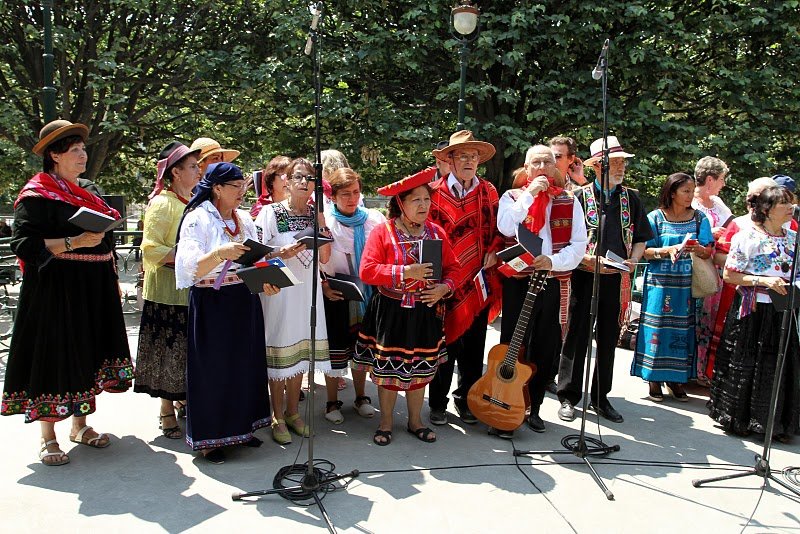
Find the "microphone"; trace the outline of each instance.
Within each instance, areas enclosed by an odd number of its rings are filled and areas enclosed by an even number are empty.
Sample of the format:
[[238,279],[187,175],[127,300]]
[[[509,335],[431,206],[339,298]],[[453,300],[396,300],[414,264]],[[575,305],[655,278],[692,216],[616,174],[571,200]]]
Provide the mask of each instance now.
[[320,3],[313,3],[309,8],[312,15],[311,31],[307,40],[304,51],[305,55],[310,56],[312,52],[312,46],[313,42],[312,35],[316,32],[321,12]]
[[604,71],[604,67],[603,60],[607,57],[607,53],[610,41],[607,38],[605,41],[596,65],[592,72],[592,78],[595,80],[600,80],[602,76]]

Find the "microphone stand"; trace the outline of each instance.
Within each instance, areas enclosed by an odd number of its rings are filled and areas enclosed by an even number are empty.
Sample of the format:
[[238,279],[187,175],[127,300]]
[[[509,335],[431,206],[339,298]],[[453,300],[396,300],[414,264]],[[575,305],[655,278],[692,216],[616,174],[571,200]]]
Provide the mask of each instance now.
[[[231,495],[234,502],[248,497],[276,494],[297,504],[308,505],[316,503],[330,533],[334,534],[336,530],[322,503],[322,499],[329,492],[347,486],[334,483],[347,478],[356,478],[359,474],[358,469],[341,475],[315,468],[314,447],[314,420],[315,394],[314,379],[316,355],[317,290],[319,273],[319,222],[317,212],[313,218],[314,237],[313,248],[310,319],[310,351],[309,380],[310,384],[306,412],[309,430],[308,447],[308,458],[305,464],[295,464],[281,468],[275,476],[272,489],[238,493]],[[312,59],[315,96],[315,177],[314,190],[316,211],[320,213],[324,211],[323,196],[320,128],[320,104],[321,92],[320,55],[317,26],[321,10],[321,1],[312,7],[313,18],[305,51]],[[293,484],[286,486],[282,484],[283,479]]]
[[[770,454],[772,445],[777,406],[789,343],[793,328],[797,328],[797,318],[794,310],[800,306],[800,302],[796,302],[794,286],[798,270],[798,252],[800,248],[800,232],[796,232],[790,280],[788,287],[789,295],[787,309],[783,312],[779,347],[770,400],[770,407],[767,425],[765,431],[764,446],[761,454],[755,454],[755,464],[751,470],[744,472],[705,479],[696,479],[691,482],[694,487],[700,487],[705,484],[755,475],[764,479],[764,487],[771,480],[800,497],[800,490],[775,477],[770,467]],[[797,221],[799,207],[794,208],[793,218]]]
[[[562,439],[562,443],[567,450],[513,450],[513,456],[534,455],[574,454],[585,463],[592,477],[603,492],[608,500],[614,500],[614,496],[597,473],[589,460],[590,455],[603,457],[620,450],[619,445],[607,446],[601,441],[592,438],[593,447],[588,447],[585,431],[590,387],[592,344],[596,339],[596,321],[598,314],[599,291],[601,263],[600,256],[596,254],[594,269],[592,300],[590,310],[590,330],[585,358],[582,413],[580,434],[576,435],[569,435]],[[603,129],[603,151],[601,176],[600,199],[598,210],[599,215],[597,252],[601,251],[605,242],[605,219],[606,201],[605,194],[609,186],[609,161],[607,114],[607,52],[609,41],[605,41],[596,71],[601,70]]]

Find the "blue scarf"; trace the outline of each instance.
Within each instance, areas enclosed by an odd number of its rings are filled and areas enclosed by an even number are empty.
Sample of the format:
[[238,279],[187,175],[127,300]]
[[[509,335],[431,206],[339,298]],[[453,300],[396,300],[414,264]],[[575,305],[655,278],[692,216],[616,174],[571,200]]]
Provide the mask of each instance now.
[[[361,259],[366,240],[364,228],[364,225],[368,218],[368,211],[358,206],[352,216],[344,216],[334,204],[332,212],[335,219],[342,225],[353,228],[354,236],[354,269],[357,276],[359,272]],[[364,284],[364,293],[365,301],[360,304],[361,317],[365,314],[366,306],[372,294],[372,290],[371,286]]]

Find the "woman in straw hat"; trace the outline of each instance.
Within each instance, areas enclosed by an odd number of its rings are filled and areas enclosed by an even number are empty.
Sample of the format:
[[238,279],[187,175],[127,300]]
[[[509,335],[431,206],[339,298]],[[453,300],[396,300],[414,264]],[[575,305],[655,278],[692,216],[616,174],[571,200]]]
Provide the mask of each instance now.
[[[373,382],[378,386],[381,420],[372,440],[379,446],[388,445],[392,439],[393,414],[398,392],[405,391],[408,413],[407,430],[422,441],[430,443],[436,440],[434,432],[422,424],[421,415],[425,387],[433,378],[439,365],[447,359],[443,327],[444,311],[443,299],[452,295],[459,264],[441,227],[427,220],[431,205],[430,175],[424,171],[379,189],[380,194],[391,197],[389,204],[389,221],[373,229],[365,245],[361,260],[359,274],[364,283],[377,286],[368,304],[356,344],[353,368],[369,371]],[[433,269],[432,263],[420,263],[421,240],[442,240],[442,279],[432,281]]]
[[191,151],[199,150],[199,161],[201,177],[205,172],[207,167],[215,163],[226,162],[232,162],[240,155],[240,151],[232,149],[223,149],[219,143],[212,138],[202,137],[195,140],[190,147]]
[[114,259],[112,233],[83,232],[68,220],[81,208],[87,208],[117,220],[121,215],[103,200],[78,186],[78,178],[86,169],[87,158],[85,143],[89,129],[84,125],[57,119],[43,127],[33,153],[44,157],[43,172],[35,174],[22,189],[15,203],[15,224],[10,247],[24,265],[18,312],[11,343],[1,410],[2,415],[24,414],[26,422],[40,421],[43,444],[40,453],[41,462],[50,466],[67,464],[70,460],[56,441],[55,423],[73,416],[70,441],[96,448],[108,447],[110,440],[106,434],[99,434],[86,424],[86,416],[95,411],[95,397],[102,391],[120,392],[129,389],[133,374],[122,311]]
[[[186,442],[212,463],[224,462],[223,446],[240,444],[257,447],[262,442],[252,434],[258,429],[270,424],[270,406],[267,388],[267,369],[264,354],[264,324],[260,302],[229,268],[249,247],[243,244],[248,239],[257,240],[256,228],[247,212],[238,208],[246,191],[246,183],[240,169],[233,164],[224,162],[209,166],[186,207],[183,218],[178,227],[179,238],[175,260],[176,284],[179,289],[189,288],[187,379],[187,411]],[[263,288],[266,295],[278,294],[278,288],[265,284]]]
[[159,425],[164,436],[171,439],[181,439],[182,433],[177,423],[173,402],[182,407],[186,397],[185,374],[186,370],[188,306],[188,289],[176,289],[174,264],[177,229],[185,208],[199,179],[198,150],[192,151],[180,142],[172,142],[159,154],[156,182],[145,213],[142,245],[144,271],[143,300],[137,357],[137,375],[134,391],[161,398]]

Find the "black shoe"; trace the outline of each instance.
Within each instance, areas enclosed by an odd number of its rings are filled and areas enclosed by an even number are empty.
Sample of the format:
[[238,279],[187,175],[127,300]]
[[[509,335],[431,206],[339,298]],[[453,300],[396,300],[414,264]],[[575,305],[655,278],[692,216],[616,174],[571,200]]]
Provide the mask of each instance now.
[[568,400],[564,400],[561,405],[558,411],[558,416],[561,420],[570,422],[576,418],[575,410],[573,404]]
[[613,407],[608,400],[600,402],[600,407],[593,406],[595,405],[590,403],[589,408],[593,410],[597,413],[602,417],[612,422],[617,423],[622,423],[624,420],[623,416],[617,411]]
[[546,391],[554,395],[557,395],[557,385],[555,381],[550,381],[546,386]]
[[527,419],[527,423],[530,428],[537,433],[542,433],[546,431],[544,422],[540,416],[536,413],[531,413]]
[[448,420],[446,412],[444,410],[440,410],[430,409],[429,419],[431,424],[439,426],[447,424]]
[[224,463],[225,459],[225,456],[221,448],[216,448],[207,454],[203,455],[203,458],[207,461],[213,464],[217,464],[218,465]]
[[503,439],[512,439],[514,434],[513,431],[501,430],[494,427],[489,427],[488,434],[490,435],[499,437]]
[[243,445],[249,447],[256,448],[260,447],[263,443],[263,441],[258,438],[254,436],[251,439],[246,442],[243,443]]
[[475,416],[469,409],[467,406],[460,406],[457,404],[455,404],[455,409],[463,423],[471,425],[475,424],[479,421]]

